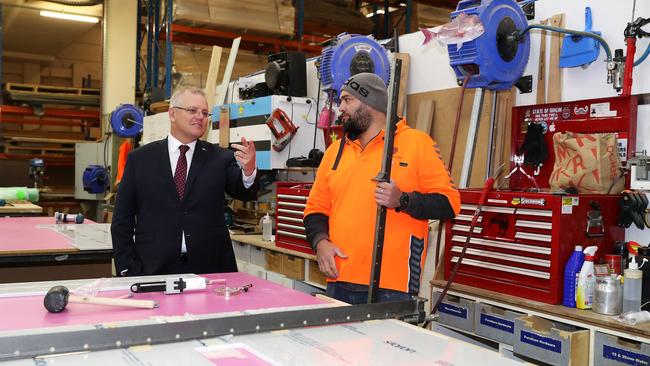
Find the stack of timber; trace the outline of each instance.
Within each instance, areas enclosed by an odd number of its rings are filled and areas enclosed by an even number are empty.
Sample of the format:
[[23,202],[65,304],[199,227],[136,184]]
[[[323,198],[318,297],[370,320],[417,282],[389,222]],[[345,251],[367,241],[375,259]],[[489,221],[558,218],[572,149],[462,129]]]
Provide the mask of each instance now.
[[295,10],[291,0],[248,0],[244,1],[228,0],[175,0],[174,5],[174,13],[173,18],[175,23],[199,27],[245,33],[279,36],[290,36],[294,35]]
[[354,9],[339,2],[333,2],[318,0],[305,0],[304,5],[305,10],[304,25],[304,30],[305,34],[310,34],[326,36],[335,36],[344,32],[363,35],[372,34],[374,29],[374,25],[373,21],[365,16],[359,11]]
[[79,88],[55,86],[26,84],[20,83],[6,83],[5,88],[9,102],[21,102],[35,104],[43,104],[41,103],[83,106],[92,106],[99,107],[100,103],[100,89],[88,88]]

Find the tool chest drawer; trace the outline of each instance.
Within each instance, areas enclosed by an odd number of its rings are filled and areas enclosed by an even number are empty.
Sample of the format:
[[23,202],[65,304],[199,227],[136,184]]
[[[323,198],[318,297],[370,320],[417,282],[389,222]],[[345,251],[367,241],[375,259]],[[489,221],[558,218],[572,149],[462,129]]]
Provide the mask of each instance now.
[[[487,199],[471,236],[467,251],[457,273],[456,282],[467,285],[556,305],[561,302],[564,267],[575,245],[595,245],[599,247],[598,255],[610,253],[615,241],[624,239],[624,230],[617,226],[620,195],[593,195],[565,196],[543,193],[497,191],[488,193]],[[469,234],[470,223],[480,196],[480,190],[461,189],[461,213],[446,226],[445,253],[445,278],[448,279]]]
[[277,182],[276,210],[276,246],[306,253],[314,254],[310,243],[307,241],[303,218],[304,212],[312,183],[282,182]]

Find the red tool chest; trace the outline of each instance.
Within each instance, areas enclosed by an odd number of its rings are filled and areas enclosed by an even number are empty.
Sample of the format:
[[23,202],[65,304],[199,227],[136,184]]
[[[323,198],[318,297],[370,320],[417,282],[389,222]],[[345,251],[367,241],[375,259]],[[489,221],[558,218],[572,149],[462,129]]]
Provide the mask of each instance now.
[[303,220],[303,216],[312,183],[296,182],[277,182],[276,197],[276,246],[307,253],[314,254],[310,244],[306,239],[306,234]]
[[[525,175],[518,172],[509,178],[510,191],[495,191],[488,194],[486,202],[455,280],[459,283],[551,304],[559,304],[562,300],[564,267],[575,246],[599,246],[598,257],[611,252],[615,241],[624,240],[624,229],[617,227],[620,195],[559,195],[548,192],[548,182],[554,166],[553,134],[568,131],[583,133],[616,133],[619,141],[619,154],[624,163],[635,149],[637,106],[637,97],[629,96],[515,107],[513,108],[512,129],[511,169],[516,168],[515,157],[526,136],[528,122],[542,124],[545,130],[544,139],[549,151],[549,159],[537,170],[529,166],[522,166],[526,173],[534,177],[541,192],[526,191],[536,186]],[[448,279],[469,232],[469,226],[481,193],[479,189],[461,189],[461,213],[445,227],[445,278]],[[596,211],[594,205],[601,210]]]
[[[576,245],[598,245],[600,257],[605,253],[611,253],[615,241],[624,239],[624,230],[617,226],[620,195],[586,195],[564,196],[547,193],[532,193],[499,191],[489,193],[465,256],[460,266],[455,282],[551,304],[561,303],[564,266]],[[445,278],[449,278],[451,271],[467,237],[471,220],[480,196],[480,190],[461,190],[461,213],[446,226],[445,265]],[[593,202],[600,208],[600,215],[590,214]]]

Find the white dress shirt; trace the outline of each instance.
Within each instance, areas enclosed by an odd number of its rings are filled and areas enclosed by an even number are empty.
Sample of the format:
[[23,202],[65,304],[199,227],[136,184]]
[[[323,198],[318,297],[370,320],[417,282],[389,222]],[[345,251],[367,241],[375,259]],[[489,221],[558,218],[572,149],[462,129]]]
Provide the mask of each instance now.
[[[180,155],[180,151],[179,147],[182,145],[187,145],[190,149],[185,154],[187,162],[187,171],[184,173],[187,175],[190,169],[192,159],[196,146],[197,142],[196,140],[188,144],[184,144],[170,134],[168,136],[168,148],[172,177],[174,177],[177,164]],[[257,171],[256,167],[250,176],[246,176],[243,170],[242,171],[243,184],[245,188],[249,188],[253,185]],[[186,250],[185,236],[183,231],[182,236],[182,243],[181,252],[185,254]]]

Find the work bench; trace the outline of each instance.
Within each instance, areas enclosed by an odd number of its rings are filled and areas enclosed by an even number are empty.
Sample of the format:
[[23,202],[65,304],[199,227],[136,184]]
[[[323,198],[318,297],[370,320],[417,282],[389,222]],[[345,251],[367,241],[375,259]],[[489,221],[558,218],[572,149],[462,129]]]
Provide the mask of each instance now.
[[109,277],[112,273],[112,247],[110,236],[109,224],[96,224],[86,220],[87,224],[56,224],[54,217],[2,217],[0,221],[0,283],[32,281],[73,279],[99,277]]
[[[609,316],[596,313],[592,311],[566,307],[562,305],[553,305],[460,284],[452,284],[445,302],[450,309],[463,309],[459,312],[467,322],[455,321],[461,317],[448,317],[450,312],[442,316],[448,318],[442,322],[444,326],[462,334],[480,337],[497,343],[498,348],[513,352],[513,345],[498,340],[493,336],[495,327],[485,327],[487,318],[504,320],[508,323],[512,322],[511,326],[495,326],[512,334],[515,343],[522,339],[512,315],[505,315],[518,313],[534,326],[525,330],[550,339],[558,336],[545,327],[550,324],[558,325],[558,329],[567,329],[571,327],[574,331],[558,332],[563,337],[570,339],[574,334],[582,333],[582,339],[576,342],[576,349],[568,350],[568,360],[581,365],[575,360],[584,359],[587,365],[643,365],[650,360],[650,322],[634,326],[617,321],[615,316]],[[434,293],[441,291],[447,282],[441,279],[431,280]],[[635,361],[625,360],[626,354],[634,354],[639,360]],[[485,328],[492,334],[485,337]],[[552,349],[544,349],[547,355],[551,353]]]

